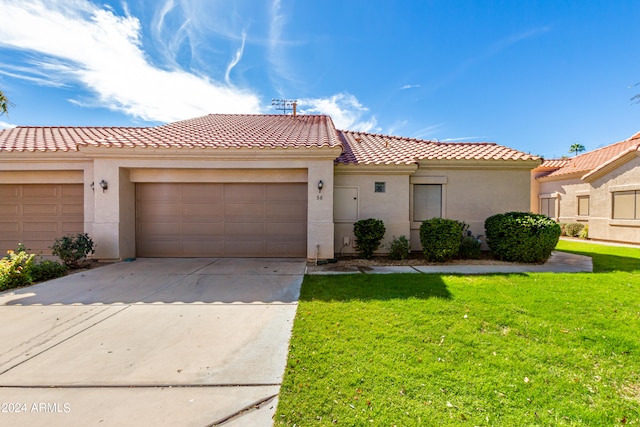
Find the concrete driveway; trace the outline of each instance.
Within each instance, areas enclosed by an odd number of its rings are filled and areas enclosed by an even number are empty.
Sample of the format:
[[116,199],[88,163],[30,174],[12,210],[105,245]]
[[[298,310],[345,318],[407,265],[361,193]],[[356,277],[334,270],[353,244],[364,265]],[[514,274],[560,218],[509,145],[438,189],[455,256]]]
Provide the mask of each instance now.
[[30,287],[0,294],[0,425],[57,426],[80,425],[271,426],[286,361],[289,340],[306,261],[295,259],[209,259],[144,259],[109,265]]

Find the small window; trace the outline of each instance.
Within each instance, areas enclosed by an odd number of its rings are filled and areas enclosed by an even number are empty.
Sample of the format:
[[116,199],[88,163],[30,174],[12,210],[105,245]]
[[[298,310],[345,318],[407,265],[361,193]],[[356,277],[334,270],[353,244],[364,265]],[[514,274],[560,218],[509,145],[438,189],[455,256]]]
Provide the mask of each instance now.
[[578,206],[577,211],[577,215],[580,216],[589,216],[589,207],[590,197],[588,196],[578,196],[577,199],[577,204]]
[[557,214],[556,213],[556,198],[540,198],[540,213],[549,217],[550,218],[555,219]]
[[640,219],[640,191],[622,191],[613,193],[613,219],[625,219],[629,220]]
[[429,219],[442,217],[442,184],[413,184],[413,222],[421,222]]
[[374,191],[376,193],[385,193],[386,182],[375,182]]

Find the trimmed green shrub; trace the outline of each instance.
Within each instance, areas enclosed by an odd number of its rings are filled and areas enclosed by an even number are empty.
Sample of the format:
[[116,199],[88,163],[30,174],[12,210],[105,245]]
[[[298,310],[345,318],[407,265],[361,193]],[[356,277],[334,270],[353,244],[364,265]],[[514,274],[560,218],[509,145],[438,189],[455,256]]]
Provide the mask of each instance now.
[[460,244],[459,253],[459,258],[464,259],[479,259],[481,256],[481,242],[478,238],[471,235],[467,235],[462,237]]
[[43,261],[32,264],[31,269],[31,277],[34,282],[39,282],[54,279],[66,275],[68,270],[67,266],[54,261],[48,260],[43,260]]
[[85,259],[90,254],[94,254],[94,243],[87,233],[79,233],[76,235],[69,235],[56,239],[52,247],[52,254],[59,257],[68,268],[79,268],[81,261]]
[[588,239],[588,225],[585,225],[583,229],[580,232],[578,237],[581,239]]
[[498,259],[514,262],[533,263],[542,263],[546,261],[557,244],[561,233],[561,228],[558,223],[544,215],[522,212],[508,212],[508,213],[493,215],[485,220],[485,228],[487,243],[494,256]]
[[561,236],[565,236],[567,235],[566,232],[567,223],[559,223],[559,224],[561,228]]
[[372,257],[374,251],[378,249],[381,241],[384,236],[386,230],[383,221],[378,219],[370,218],[368,219],[360,220],[354,223],[354,234],[356,238],[355,247],[359,251],[362,258],[369,259]]
[[439,218],[432,219],[423,221],[420,227],[420,238],[424,255],[428,261],[445,262],[457,256],[460,248],[462,229],[460,223],[454,220]]
[[31,272],[31,267],[33,263],[34,254],[29,254],[25,251],[23,246],[19,245],[17,251],[9,250],[4,258],[0,259],[0,291],[17,287],[28,285],[32,283]]
[[584,224],[575,222],[574,223],[570,223],[566,224],[565,231],[566,236],[573,237],[578,237],[584,228]]
[[388,244],[389,254],[389,258],[392,260],[401,260],[406,259],[410,251],[410,243],[408,239],[402,234],[401,236],[397,238],[394,236],[392,241]]

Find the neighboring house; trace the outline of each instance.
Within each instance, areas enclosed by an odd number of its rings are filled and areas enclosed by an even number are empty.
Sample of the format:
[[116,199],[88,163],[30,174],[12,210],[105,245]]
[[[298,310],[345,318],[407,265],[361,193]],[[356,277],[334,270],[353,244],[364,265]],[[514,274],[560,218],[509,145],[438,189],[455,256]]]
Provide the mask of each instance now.
[[353,222],[370,217],[382,219],[387,227],[385,243],[400,235],[410,236],[412,249],[420,250],[418,227],[422,220],[439,216],[466,221],[475,234],[484,234],[483,220],[498,212],[529,209],[530,171],[541,163],[539,158],[492,143],[446,143],[336,130],[330,117],[319,115],[210,115],[155,127],[127,128],[95,127],[20,127],[0,131],[0,250],[15,248],[19,241],[34,251],[46,253],[56,236],[87,231],[96,243],[96,259],[117,260],[133,257],[279,257],[333,258],[337,253],[354,253]]
[[623,242],[640,243],[640,132],[626,140],[568,159],[548,160],[532,171],[532,211],[545,214],[561,223],[578,222],[588,225],[588,234],[591,239]]

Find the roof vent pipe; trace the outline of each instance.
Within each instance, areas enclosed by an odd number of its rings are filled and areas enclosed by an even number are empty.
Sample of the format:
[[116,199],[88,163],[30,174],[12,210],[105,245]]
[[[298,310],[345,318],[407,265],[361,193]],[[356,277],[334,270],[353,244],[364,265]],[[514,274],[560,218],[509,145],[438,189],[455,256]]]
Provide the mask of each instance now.
[[297,115],[297,102],[294,101],[292,105],[293,105],[293,117],[296,117]]

